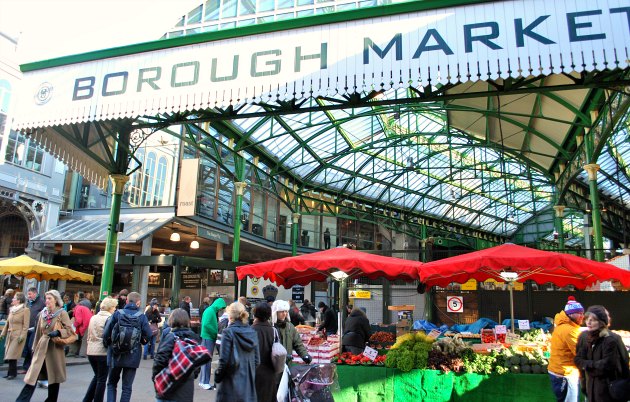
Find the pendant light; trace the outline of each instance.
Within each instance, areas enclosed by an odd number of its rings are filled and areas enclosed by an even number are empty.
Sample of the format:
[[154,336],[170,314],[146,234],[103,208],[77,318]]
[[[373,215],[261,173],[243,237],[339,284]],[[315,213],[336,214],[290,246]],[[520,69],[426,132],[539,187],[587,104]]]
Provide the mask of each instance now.
[[190,244],[190,248],[193,249],[199,249],[200,245],[198,241],[197,240],[193,240]]
[[181,241],[180,234],[175,231],[174,226],[175,225],[171,225],[171,228],[172,232],[170,236],[170,241],[177,242]]

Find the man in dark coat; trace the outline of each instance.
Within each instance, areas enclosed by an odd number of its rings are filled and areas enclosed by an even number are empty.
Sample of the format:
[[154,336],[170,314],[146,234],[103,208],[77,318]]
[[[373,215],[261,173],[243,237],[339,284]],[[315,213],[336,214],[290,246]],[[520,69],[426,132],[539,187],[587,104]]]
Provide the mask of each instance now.
[[337,317],[336,313],[323,302],[318,303],[318,307],[322,316],[322,322],[318,328],[318,332],[324,330],[327,335],[332,335],[337,333],[338,328],[338,324]]
[[123,289],[119,292],[118,297],[118,309],[124,309],[128,302],[127,300],[128,294],[129,293],[127,289]]
[[[129,402],[131,398],[132,388],[137,368],[139,367],[142,355],[142,345],[146,344],[150,338],[152,334],[146,315],[139,310],[141,295],[136,292],[132,292],[127,295],[127,304],[124,309],[115,311],[113,315],[108,319],[103,332],[103,343],[108,348],[107,357],[107,364],[109,368],[107,387],[107,401],[116,401],[117,386],[122,373],[122,390],[120,402]],[[117,322],[121,319],[121,314],[133,317],[141,331],[141,339],[137,346],[131,351],[118,354],[114,353],[112,334]]]
[[191,300],[190,296],[185,296],[180,303],[179,308],[180,308],[187,312],[189,316],[189,319],[191,316],[191,311],[190,304]]
[[37,288],[32,287],[27,290],[27,306],[30,310],[29,330],[27,334],[26,343],[22,355],[24,358],[24,362],[22,368],[18,373],[21,374],[26,374],[26,372],[30,366],[32,358],[32,351],[35,332],[35,327],[37,322],[38,316],[45,306],[45,302],[38,294]]
[[370,336],[371,330],[368,318],[364,312],[359,308],[356,307],[351,310],[350,314],[346,320],[343,330],[342,344],[344,351],[347,351],[355,355],[361,354],[365,349],[365,345]]
[[271,352],[274,341],[275,331],[270,322],[271,314],[271,309],[267,302],[260,302],[255,306],[254,313],[254,322],[251,328],[255,330],[258,335],[258,341],[260,357],[260,363],[256,369],[256,391],[258,402],[276,402],[276,387],[270,385],[275,384],[276,376],[271,357]]

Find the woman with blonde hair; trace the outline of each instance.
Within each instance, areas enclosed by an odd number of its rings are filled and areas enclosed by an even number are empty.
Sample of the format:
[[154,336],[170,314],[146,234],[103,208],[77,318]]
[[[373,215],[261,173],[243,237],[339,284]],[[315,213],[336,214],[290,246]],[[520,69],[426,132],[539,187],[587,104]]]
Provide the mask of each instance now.
[[82,402],[103,402],[108,373],[107,358],[107,349],[103,343],[103,333],[106,321],[113,313],[116,309],[119,301],[107,296],[100,304],[100,311],[95,315],[91,317],[85,336],[87,343],[87,352],[88,360],[92,368],[94,375],[89,385],[86,393]]
[[[24,379],[25,385],[15,402],[25,402],[30,401],[35,390],[38,379],[48,381],[48,402],[57,402],[60,384],[66,381],[66,360],[63,345],[56,344],[52,339],[57,337],[64,338],[70,337],[74,333],[68,313],[63,308],[63,302],[58,290],[51,290],[45,293],[45,306],[39,315],[36,326],[33,345],[33,359]],[[57,323],[61,323],[61,328],[56,330]]]
[[18,292],[13,296],[7,321],[0,335],[0,340],[6,337],[5,348],[5,352],[4,359],[9,363],[8,373],[3,377],[10,381],[15,378],[17,374],[17,361],[21,356],[25,345],[25,341],[29,327],[30,315],[30,310],[25,306],[26,298],[23,292]]
[[[218,385],[217,402],[257,402],[255,382],[256,367],[260,364],[260,359],[257,332],[247,324],[249,315],[241,302],[235,302],[226,307],[230,324],[222,331],[222,341],[220,351],[219,366],[215,373],[215,381]],[[234,368],[235,359],[238,363],[238,368]]]

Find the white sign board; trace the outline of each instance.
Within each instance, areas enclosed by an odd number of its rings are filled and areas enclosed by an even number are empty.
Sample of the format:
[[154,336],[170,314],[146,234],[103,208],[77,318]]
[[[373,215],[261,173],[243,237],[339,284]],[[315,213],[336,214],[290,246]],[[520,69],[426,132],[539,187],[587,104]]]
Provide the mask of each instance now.
[[427,336],[427,337],[433,339],[437,339],[440,335],[441,333],[442,332],[436,329],[434,329],[428,333]]
[[495,329],[495,334],[505,334],[507,333],[507,329],[505,325],[496,325],[494,329]]
[[518,320],[518,326],[519,330],[528,330],[530,329],[530,325],[529,320]]
[[373,362],[378,355],[378,351],[368,346],[366,346],[363,352],[364,356],[368,357]]
[[447,312],[452,313],[463,313],[463,297],[461,296],[447,296]]

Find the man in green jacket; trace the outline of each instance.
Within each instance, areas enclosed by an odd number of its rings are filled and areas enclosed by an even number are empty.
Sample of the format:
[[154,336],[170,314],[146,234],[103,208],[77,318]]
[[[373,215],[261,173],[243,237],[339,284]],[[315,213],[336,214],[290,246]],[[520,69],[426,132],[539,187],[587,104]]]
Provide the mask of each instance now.
[[[201,329],[200,333],[202,340],[201,344],[209,350],[211,357],[213,354],[214,348],[217,337],[218,329],[218,322],[217,318],[221,311],[226,308],[226,302],[221,298],[217,298],[210,306],[204,310],[201,320]],[[210,385],[211,373],[211,359],[209,362],[201,367],[201,372],[199,385],[202,389],[209,390],[216,390],[216,385]]]

